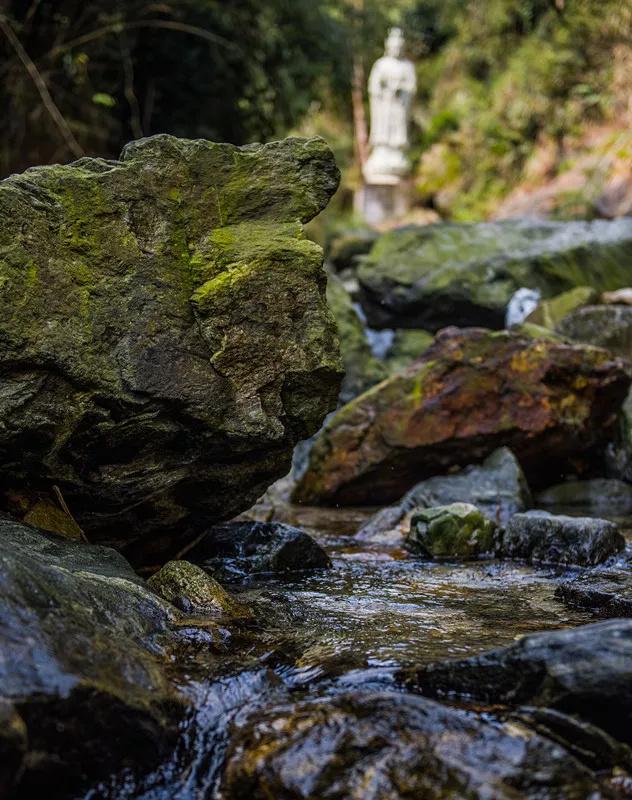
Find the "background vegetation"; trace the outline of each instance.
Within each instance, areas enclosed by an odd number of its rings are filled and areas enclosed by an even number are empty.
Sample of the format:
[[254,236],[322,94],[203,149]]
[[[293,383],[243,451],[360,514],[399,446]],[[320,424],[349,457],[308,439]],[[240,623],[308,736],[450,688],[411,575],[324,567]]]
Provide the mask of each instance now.
[[610,0],[392,0],[387,4],[373,0],[170,0],[159,2],[132,0],[5,0],[0,13],[0,103],[5,112],[0,142],[0,172],[4,175],[37,163],[68,160],[86,154],[116,157],[125,141],[161,131],[239,143],[270,139],[293,131],[325,134],[336,150],[351,189],[359,175],[358,164],[365,154],[366,104],[364,89],[369,66],[380,53],[387,26],[399,22],[406,30],[411,55],[418,65],[419,91],[413,130],[417,198],[447,215],[467,218],[486,215],[520,178],[535,149],[545,141],[562,153],[565,137],[580,135],[585,125],[618,119],[622,98],[631,98],[632,3]]

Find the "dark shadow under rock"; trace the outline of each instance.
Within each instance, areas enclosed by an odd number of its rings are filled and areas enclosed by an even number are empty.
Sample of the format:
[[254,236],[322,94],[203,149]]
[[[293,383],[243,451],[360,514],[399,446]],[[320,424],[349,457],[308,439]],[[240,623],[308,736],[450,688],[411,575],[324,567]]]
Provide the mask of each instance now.
[[281,523],[268,522],[237,521],[212,527],[197,545],[187,553],[187,558],[201,564],[221,580],[235,580],[251,574],[282,573],[325,568],[330,567],[330,560],[324,549],[307,533],[295,527]]

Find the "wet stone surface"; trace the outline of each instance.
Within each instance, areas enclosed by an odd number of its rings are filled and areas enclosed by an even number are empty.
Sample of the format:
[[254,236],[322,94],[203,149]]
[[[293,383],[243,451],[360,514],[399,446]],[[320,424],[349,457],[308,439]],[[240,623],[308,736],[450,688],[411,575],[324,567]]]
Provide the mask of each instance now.
[[[495,648],[511,647],[524,635],[585,625],[597,619],[592,611],[567,606],[555,596],[558,586],[587,572],[579,569],[496,561],[424,562],[411,557],[399,546],[378,545],[354,539],[354,532],[370,517],[371,511],[319,509],[276,505],[275,517],[305,530],[330,555],[330,569],[262,576],[251,574],[230,589],[253,608],[257,621],[239,644],[236,633],[224,657],[216,655],[212,680],[204,647],[189,664],[175,666],[179,683],[195,709],[183,725],[181,737],[170,758],[141,781],[119,775],[87,796],[87,800],[165,800],[191,800],[198,797],[321,797],[305,775],[296,778],[306,792],[286,783],[287,767],[304,745],[307,758],[315,757],[314,787],[335,782],[331,769],[343,759],[338,786],[364,786],[366,752],[352,767],[353,737],[366,744],[372,760],[381,759],[380,780],[393,782],[388,792],[332,794],[336,797],[407,798],[404,784],[397,788],[406,758],[432,758],[457,739],[478,765],[474,775],[477,797],[509,797],[517,785],[509,773],[498,776],[492,764],[481,759],[473,742],[479,734],[502,751],[520,746],[525,770],[550,761],[553,751],[559,754],[558,772],[546,795],[536,783],[522,786],[523,796],[582,800],[622,796],[611,791],[612,765],[626,762],[603,732],[546,709],[519,708],[507,717],[500,708],[471,707],[464,716],[443,703],[438,713],[455,735],[440,735],[434,704],[406,692],[399,674],[447,659],[465,659]],[[384,730],[394,740],[372,740],[363,719],[369,708],[376,712]],[[344,742],[337,741],[323,716],[323,709],[333,710],[341,717]],[[505,794],[484,794],[497,777]],[[275,725],[293,729],[283,744]],[[255,757],[260,746],[270,754],[259,763]],[[302,732],[292,726],[302,720],[307,727]],[[593,775],[597,764],[599,768],[599,786]],[[464,779],[459,767],[454,780]]]

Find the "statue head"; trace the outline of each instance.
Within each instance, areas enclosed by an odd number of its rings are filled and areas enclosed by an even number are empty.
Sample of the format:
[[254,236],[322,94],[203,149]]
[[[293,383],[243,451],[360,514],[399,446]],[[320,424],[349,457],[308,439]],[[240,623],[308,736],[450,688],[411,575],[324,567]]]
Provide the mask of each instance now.
[[386,55],[396,58],[400,58],[402,55],[404,47],[404,37],[401,28],[391,28],[385,43],[385,49]]

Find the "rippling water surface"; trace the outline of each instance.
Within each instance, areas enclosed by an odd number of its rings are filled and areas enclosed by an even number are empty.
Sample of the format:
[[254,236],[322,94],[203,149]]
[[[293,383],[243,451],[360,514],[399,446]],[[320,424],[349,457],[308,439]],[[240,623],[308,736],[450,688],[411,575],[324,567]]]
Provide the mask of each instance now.
[[[353,688],[379,688],[400,691],[393,679],[396,668],[410,664],[464,656],[507,644],[528,633],[592,622],[592,614],[567,609],[554,595],[556,585],[574,571],[540,568],[507,562],[433,563],[413,559],[398,547],[373,545],[353,539],[353,533],[366,516],[354,510],[296,509],[291,521],[304,527],[330,552],[333,569],[295,575],[285,579],[259,579],[240,589],[244,599],[271,609],[268,632],[235,660],[228,657],[219,667],[220,679],[205,680],[205,672],[218,676],[218,657],[201,654],[179,679],[195,710],[183,726],[181,739],[171,759],[140,782],[118,778],[110,787],[101,787],[89,797],[193,800],[200,797],[213,797],[232,722],[289,694],[296,697]],[[287,614],[275,615],[276,607],[287,609]],[[630,520],[618,520],[631,529]]]

